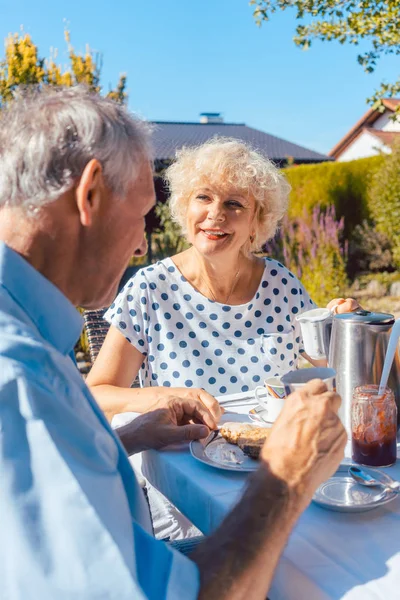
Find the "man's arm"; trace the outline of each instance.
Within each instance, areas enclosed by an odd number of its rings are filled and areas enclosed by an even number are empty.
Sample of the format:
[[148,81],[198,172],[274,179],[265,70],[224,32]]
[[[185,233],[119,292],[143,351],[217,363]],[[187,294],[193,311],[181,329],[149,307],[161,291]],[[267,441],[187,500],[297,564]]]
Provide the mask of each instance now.
[[336,414],[340,404],[340,396],[326,391],[326,386],[320,381],[313,381],[300,391],[290,396],[263,449],[260,468],[249,481],[247,489],[241,500],[216,531],[191,556],[200,569],[201,587],[199,599],[216,600],[253,600],[266,598],[277,563],[294,525],[300,515],[310,502],[317,487],[334,473],[343,455],[347,436]]
[[191,557],[198,565],[201,576],[201,593],[199,598],[208,600],[265,599],[279,558],[295,523],[301,512],[301,505],[293,491],[289,489],[286,483],[272,474],[264,463],[251,478],[247,489],[240,502],[227,517],[217,531],[199,547]]

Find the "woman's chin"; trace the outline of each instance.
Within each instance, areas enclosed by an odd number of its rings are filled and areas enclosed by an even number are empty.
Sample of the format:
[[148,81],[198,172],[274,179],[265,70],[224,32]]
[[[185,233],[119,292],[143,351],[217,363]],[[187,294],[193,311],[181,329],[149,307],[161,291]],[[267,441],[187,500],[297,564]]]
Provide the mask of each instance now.
[[201,255],[206,256],[210,256],[225,253],[228,251],[228,245],[217,242],[213,243],[208,241],[207,243],[195,244],[195,248]]

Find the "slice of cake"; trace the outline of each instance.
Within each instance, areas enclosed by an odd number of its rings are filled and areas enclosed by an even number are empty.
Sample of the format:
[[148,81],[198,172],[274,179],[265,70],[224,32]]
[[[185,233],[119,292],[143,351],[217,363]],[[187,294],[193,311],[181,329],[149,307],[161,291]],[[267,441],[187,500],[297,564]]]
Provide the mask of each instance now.
[[253,427],[250,423],[227,422],[220,426],[219,430],[222,437],[228,441],[229,443],[236,444],[239,436],[247,431],[252,431]]
[[220,427],[220,433],[222,437],[232,444],[238,445],[244,453],[254,459],[258,459],[263,445],[270,432],[270,428],[259,427],[259,426],[247,423],[227,422]]
[[254,459],[258,459],[262,448],[264,444],[270,433],[270,428],[263,428],[257,427],[249,431],[244,432],[238,437],[237,444],[245,454]]

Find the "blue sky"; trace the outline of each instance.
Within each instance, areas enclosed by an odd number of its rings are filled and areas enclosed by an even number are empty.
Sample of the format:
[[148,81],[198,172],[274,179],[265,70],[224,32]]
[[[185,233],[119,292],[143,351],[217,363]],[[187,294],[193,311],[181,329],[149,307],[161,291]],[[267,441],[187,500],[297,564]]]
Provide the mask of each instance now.
[[227,122],[241,122],[318,151],[327,152],[367,110],[365,101],[382,79],[394,80],[399,70],[399,61],[393,57],[385,57],[374,75],[366,75],[356,62],[357,48],[333,43],[316,43],[307,51],[300,51],[292,41],[296,21],[292,13],[275,14],[271,22],[259,28],[255,25],[247,0],[116,0],[112,1],[76,0],[52,2],[45,0],[19,0],[13,3],[0,0],[0,36],[3,40],[9,32],[17,32],[22,25],[25,31],[31,34],[42,56],[48,56],[51,47],[59,49],[59,62],[67,63],[66,46],[63,37],[64,19],[68,22],[75,50],[84,50],[86,43],[103,54],[103,86],[117,83],[119,73],[126,72],[128,76],[129,107],[152,120],[198,121],[200,111],[222,112]]

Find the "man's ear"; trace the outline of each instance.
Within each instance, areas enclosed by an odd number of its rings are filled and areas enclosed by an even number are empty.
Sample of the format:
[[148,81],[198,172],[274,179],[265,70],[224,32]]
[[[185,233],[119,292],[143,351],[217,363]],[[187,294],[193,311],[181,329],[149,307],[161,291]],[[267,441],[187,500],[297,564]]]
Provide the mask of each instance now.
[[76,202],[82,226],[87,227],[91,226],[93,217],[99,210],[102,196],[103,182],[102,168],[100,162],[93,158],[85,167],[82,174],[78,185],[76,189]]

